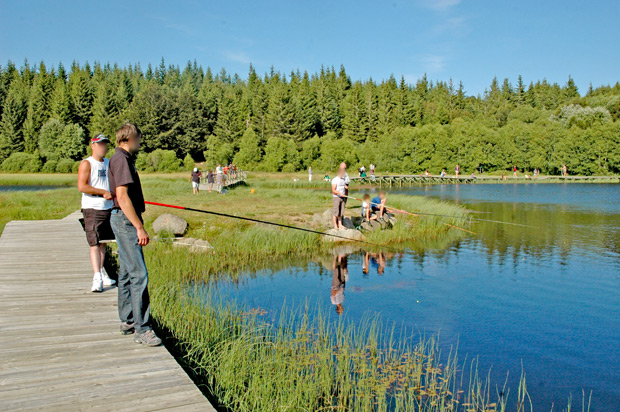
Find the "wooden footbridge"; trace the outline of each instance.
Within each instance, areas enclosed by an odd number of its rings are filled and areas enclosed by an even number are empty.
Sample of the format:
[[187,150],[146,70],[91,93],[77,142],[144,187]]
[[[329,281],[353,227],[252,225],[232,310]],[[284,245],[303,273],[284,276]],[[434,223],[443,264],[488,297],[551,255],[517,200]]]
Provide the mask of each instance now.
[[531,182],[589,182],[612,183],[620,183],[620,176],[546,176],[528,177],[521,175],[515,178],[514,176],[491,176],[487,175],[481,176],[462,175],[457,177],[453,175],[423,175],[389,175],[358,177],[350,177],[351,184],[364,185],[377,185],[380,187],[398,187],[429,184],[460,184],[489,183]]
[[[229,175],[225,175],[222,180],[222,184],[220,185],[217,184],[217,179],[214,173],[214,177],[215,183],[213,183],[211,189],[213,190],[220,191],[225,188],[232,188],[238,185],[242,185],[246,182],[247,178],[247,172],[243,170],[238,170],[233,174]],[[202,178],[201,176],[200,190],[209,190],[209,185],[207,181],[207,171],[201,171]]]
[[88,246],[76,212],[61,220],[13,221],[7,224],[0,238],[0,411],[216,411],[165,347],[146,347],[133,342],[132,336],[122,336],[119,331],[116,287],[106,287],[103,293],[90,293],[92,274]]

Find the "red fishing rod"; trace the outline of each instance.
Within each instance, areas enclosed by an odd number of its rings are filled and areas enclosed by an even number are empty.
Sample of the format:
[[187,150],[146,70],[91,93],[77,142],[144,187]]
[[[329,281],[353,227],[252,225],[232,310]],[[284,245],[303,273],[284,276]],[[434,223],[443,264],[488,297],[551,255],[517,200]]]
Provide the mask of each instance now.
[[167,204],[155,202],[145,201],[146,204],[163,207],[165,207],[202,213],[241,220],[287,228],[330,237],[339,238],[344,240],[357,242],[378,247],[391,247],[384,245],[376,244],[368,241],[351,238],[344,236],[326,233],[310,229],[273,222],[245,217],[241,216],[237,216],[219,212],[176,205]]

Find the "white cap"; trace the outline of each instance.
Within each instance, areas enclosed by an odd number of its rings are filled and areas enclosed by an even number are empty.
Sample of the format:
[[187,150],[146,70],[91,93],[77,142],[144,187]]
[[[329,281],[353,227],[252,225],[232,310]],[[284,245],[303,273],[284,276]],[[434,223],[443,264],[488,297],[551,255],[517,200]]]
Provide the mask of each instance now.
[[194,168],[193,171],[196,172],[198,171],[198,168]]

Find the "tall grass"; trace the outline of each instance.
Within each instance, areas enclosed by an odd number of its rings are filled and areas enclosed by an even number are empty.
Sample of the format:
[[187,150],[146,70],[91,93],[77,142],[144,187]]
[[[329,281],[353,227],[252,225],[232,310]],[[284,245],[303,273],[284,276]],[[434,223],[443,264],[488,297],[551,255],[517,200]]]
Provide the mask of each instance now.
[[527,390],[525,376],[521,377],[518,389],[512,393],[509,388],[496,386],[489,376],[479,375],[477,361],[460,361],[456,349],[442,355],[435,337],[419,337],[415,340],[404,332],[398,336],[377,317],[367,317],[357,325],[332,319],[319,308],[312,308],[307,304],[296,309],[282,309],[274,321],[266,321],[259,315],[229,302],[225,304],[203,285],[185,286],[158,271],[152,286],[153,314],[161,326],[171,331],[175,338],[184,344],[186,359],[198,374],[206,377],[213,395],[226,407],[235,411],[445,411],[488,412],[513,410],[519,412],[533,410]]

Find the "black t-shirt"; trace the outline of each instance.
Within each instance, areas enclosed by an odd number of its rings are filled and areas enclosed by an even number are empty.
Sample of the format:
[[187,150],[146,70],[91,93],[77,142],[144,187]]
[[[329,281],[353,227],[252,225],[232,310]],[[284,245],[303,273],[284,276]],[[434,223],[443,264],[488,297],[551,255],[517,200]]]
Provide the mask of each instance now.
[[200,172],[196,172],[192,171],[191,178],[192,176],[192,181],[196,183],[200,183]]
[[119,186],[127,186],[127,192],[130,199],[137,214],[140,215],[145,211],[144,199],[140,181],[135,165],[136,156],[117,146],[115,153],[111,158],[109,164],[109,178],[110,192],[113,194],[114,208],[120,208],[116,195],[116,188]]

